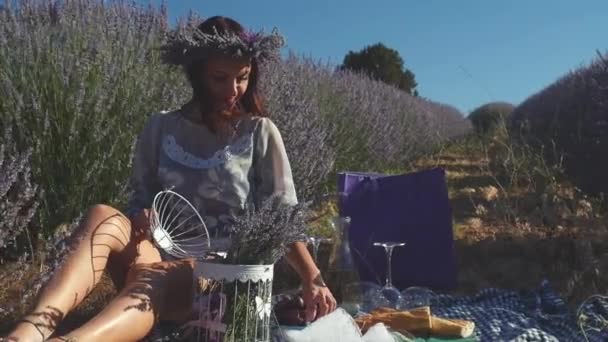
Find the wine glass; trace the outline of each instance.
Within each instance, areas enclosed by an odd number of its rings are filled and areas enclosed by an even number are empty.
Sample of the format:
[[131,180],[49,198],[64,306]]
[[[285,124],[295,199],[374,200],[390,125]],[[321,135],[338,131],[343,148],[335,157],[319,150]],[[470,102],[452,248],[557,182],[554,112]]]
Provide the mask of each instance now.
[[307,237],[308,243],[312,245],[313,254],[313,258],[314,262],[318,265],[318,254],[319,248],[321,243],[328,243],[332,241],[332,240],[333,239],[320,237],[312,236]]
[[401,299],[401,292],[397,288],[393,286],[392,281],[392,255],[394,248],[406,246],[404,242],[385,242],[374,242],[374,247],[382,247],[385,249],[387,260],[387,269],[386,282],[382,289],[382,294],[388,301],[390,307],[396,308],[398,303]]
[[368,281],[355,281],[344,285],[343,293],[347,300],[343,301],[340,306],[350,314],[354,316],[360,311],[369,312],[378,307],[388,306],[389,302],[382,293],[382,287],[376,283]]
[[431,298],[435,296],[435,293],[431,289],[423,287],[416,286],[412,286],[407,288],[401,292],[401,298],[397,304],[397,309],[402,310],[410,310],[415,309],[421,307],[430,306]]

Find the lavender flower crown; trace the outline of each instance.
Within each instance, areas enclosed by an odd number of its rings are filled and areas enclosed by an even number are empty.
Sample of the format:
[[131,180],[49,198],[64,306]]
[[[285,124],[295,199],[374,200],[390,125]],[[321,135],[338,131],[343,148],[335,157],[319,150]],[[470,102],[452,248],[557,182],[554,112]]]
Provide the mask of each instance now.
[[197,25],[190,24],[182,27],[170,34],[167,41],[161,48],[162,58],[164,63],[172,65],[189,65],[211,54],[219,54],[237,58],[243,57],[254,58],[261,62],[268,60],[278,60],[280,57],[280,49],[285,43],[285,39],[278,32],[276,28],[272,30],[271,34],[265,35],[263,31],[257,32],[246,32],[240,35],[232,33],[219,33],[215,27],[214,34],[208,34],[203,32],[198,29]]

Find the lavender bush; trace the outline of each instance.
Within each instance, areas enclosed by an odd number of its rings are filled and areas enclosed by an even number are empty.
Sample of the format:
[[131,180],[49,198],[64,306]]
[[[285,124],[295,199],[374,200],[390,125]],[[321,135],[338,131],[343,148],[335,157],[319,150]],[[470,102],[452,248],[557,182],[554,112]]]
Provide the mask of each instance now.
[[512,104],[505,102],[491,102],[478,107],[471,112],[468,117],[472,124],[477,134],[481,136],[486,136],[494,134],[504,124],[508,122],[508,118],[515,108]]
[[265,74],[266,91],[268,95],[270,111],[284,134],[288,151],[294,151],[290,157],[294,165],[296,184],[302,184],[302,179],[310,179],[315,186],[302,186],[309,194],[318,188],[318,181],[309,178],[311,174],[318,175],[317,179],[325,179],[332,171],[348,169],[355,170],[382,170],[401,167],[439,144],[470,132],[470,125],[460,112],[453,107],[412,96],[392,86],[349,71],[335,71],[330,67],[306,58],[299,58],[292,54],[281,63],[268,66]]
[[0,125],[10,125],[14,133],[18,150],[32,149],[32,171],[34,179],[46,191],[40,202],[39,215],[41,225],[47,234],[61,223],[70,221],[85,208],[97,202],[114,202],[122,198],[122,190],[129,171],[130,153],[135,134],[141,129],[147,113],[173,107],[184,100],[187,93],[183,78],[178,73],[170,73],[161,65],[156,51],[166,29],[166,16],[162,9],[142,8],[121,1],[110,4],[98,0],[76,1],[23,1],[6,1],[6,10],[0,12],[0,99]]
[[305,199],[315,197],[315,193],[319,186],[328,176],[333,168],[336,155],[335,147],[330,142],[332,135],[333,128],[324,122],[317,87],[317,77],[321,76],[324,70],[310,61],[298,59],[292,55],[284,61],[266,64],[262,69],[262,85],[268,111],[280,130],[286,147],[299,197]]
[[513,132],[526,143],[543,147],[548,160],[555,162],[563,159],[565,171],[584,190],[592,192],[608,192],[608,183],[605,176],[608,171],[608,114],[608,53],[605,53],[587,65],[570,72],[538,93],[530,97],[516,108],[512,115]]
[[0,144],[0,258],[0,265],[4,259],[9,257],[16,258],[17,238],[24,240],[29,248],[29,253],[33,255],[33,244],[32,237],[27,229],[30,224],[38,206],[38,187],[31,181],[31,171],[29,163],[30,152],[17,153],[11,143],[10,130],[7,130]]

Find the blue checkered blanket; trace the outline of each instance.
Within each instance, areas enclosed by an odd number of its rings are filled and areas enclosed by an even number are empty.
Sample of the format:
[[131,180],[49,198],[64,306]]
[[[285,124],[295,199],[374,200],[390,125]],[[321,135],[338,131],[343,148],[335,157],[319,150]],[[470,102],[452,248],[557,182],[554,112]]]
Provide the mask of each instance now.
[[433,315],[446,318],[456,318],[474,321],[476,325],[475,335],[482,341],[577,341],[604,342],[608,341],[608,300],[604,297],[597,296],[591,298],[583,303],[577,313],[570,312],[564,301],[552,290],[548,282],[544,281],[538,289],[531,291],[513,291],[497,289],[485,289],[472,296],[453,296],[441,294],[436,294],[431,297],[430,302]]
[[[498,289],[485,289],[472,296],[457,296],[441,294],[434,294],[427,298],[431,307],[432,314],[439,317],[463,319],[475,322],[475,337],[481,341],[512,341],[516,342],[535,341],[573,341],[608,342],[608,301],[607,297],[597,296],[591,297],[582,304],[576,313],[572,312],[565,303],[551,288],[548,282],[544,281],[537,289],[526,291],[517,291]],[[166,339],[151,339],[148,341],[166,341]],[[281,340],[278,335],[274,340]]]

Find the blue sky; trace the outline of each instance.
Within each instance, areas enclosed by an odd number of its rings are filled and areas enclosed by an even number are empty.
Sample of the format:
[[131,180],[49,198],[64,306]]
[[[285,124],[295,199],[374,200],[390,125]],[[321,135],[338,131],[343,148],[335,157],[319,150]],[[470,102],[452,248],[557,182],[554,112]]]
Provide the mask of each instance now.
[[608,51],[608,0],[591,0],[578,2],[571,0],[513,0],[509,1],[487,0],[406,0],[344,1],[316,0],[298,1],[260,0],[256,1],[234,0],[168,0],[169,12],[172,21],[192,9],[204,17],[223,15],[234,18],[248,28],[269,30],[276,27],[287,37],[288,49],[333,64],[339,64],[350,50],[358,51],[367,45],[379,42],[397,50],[404,59],[406,67],[415,73],[420,95],[458,108],[465,114],[480,105],[492,101],[505,101],[517,104],[571,70],[587,63],[596,56],[596,50]]

